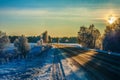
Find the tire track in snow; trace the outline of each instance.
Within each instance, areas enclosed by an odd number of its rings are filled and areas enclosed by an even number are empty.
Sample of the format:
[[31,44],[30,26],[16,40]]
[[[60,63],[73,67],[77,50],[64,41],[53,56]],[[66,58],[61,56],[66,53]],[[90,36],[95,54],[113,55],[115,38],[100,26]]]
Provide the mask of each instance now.
[[62,64],[59,57],[60,55],[60,54],[57,49],[55,49],[54,53],[53,57],[54,56],[52,68],[52,80],[66,80],[65,77],[64,71],[62,67]]

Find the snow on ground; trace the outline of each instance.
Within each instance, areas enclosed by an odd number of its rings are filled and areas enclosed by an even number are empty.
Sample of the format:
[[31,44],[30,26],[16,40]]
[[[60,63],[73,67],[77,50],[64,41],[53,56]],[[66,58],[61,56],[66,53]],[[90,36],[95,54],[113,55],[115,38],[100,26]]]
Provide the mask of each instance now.
[[28,59],[22,59],[6,63],[7,64],[0,65],[0,80],[27,80],[25,79],[30,80],[49,80],[49,79],[51,75],[51,69],[53,60],[52,56],[53,58],[52,53],[53,55],[53,49],[51,49],[45,52],[39,54],[41,55],[34,57],[36,58]]
[[[0,65],[0,80],[54,80],[73,80],[88,80],[89,78],[89,77],[82,67],[75,62],[71,57],[67,57],[65,53],[58,49],[53,46],[53,48],[51,48],[43,52],[41,52],[41,51],[43,47],[41,46],[37,46],[33,43],[29,45],[33,46],[32,47],[30,52],[29,55],[34,55],[34,57],[29,57],[26,59],[18,59],[8,62],[4,64]],[[78,47],[78,44],[64,44],[68,46]],[[8,50],[12,50],[14,47],[12,43],[11,46],[5,49]],[[64,45],[63,43],[62,45]]]
[[[86,76],[82,69],[78,68],[77,65],[72,63],[71,59],[66,58],[63,53],[59,50],[55,48],[52,48],[41,53],[40,52],[40,47],[36,46],[38,47],[33,47],[33,54],[39,52],[39,55],[38,53],[35,57],[24,59],[18,59],[4,64],[0,65],[0,80],[54,80],[52,79],[57,80],[65,80],[63,79],[70,80],[79,80],[77,79],[87,80]],[[38,52],[36,52],[37,50]],[[37,49],[34,49],[35,48]]]
[[81,68],[83,67],[78,66],[78,64],[70,58],[67,57],[64,52],[63,52],[59,50],[61,54],[61,60],[64,71],[66,80],[88,80],[88,76],[86,72]]
[[12,44],[7,45],[5,49],[3,50],[13,50],[14,48],[14,44],[10,43]]
[[120,56],[120,53],[113,52],[101,50],[95,50],[95,51],[107,54],[112,55]]
[[[13,50],[15,48],[13,43],[10,43],[10,44],[6,46],[4,50]],[[35,43],[29,43],[30,47],[32,48],[38,44]]]
[[77,43],[52,43],[55,44],[67,46],[74,47],[81,47],[83,46]]
[[81,45],[77,43],[53,43],[56,44],[66,46],[73,47],[82,48],[86,50],[92,50],[103,53],[104,55],[104,53],[107,54],[113,55],[120,56],[120,53],[113,52],[107,51],[96,49],[92,49],[84,47]]

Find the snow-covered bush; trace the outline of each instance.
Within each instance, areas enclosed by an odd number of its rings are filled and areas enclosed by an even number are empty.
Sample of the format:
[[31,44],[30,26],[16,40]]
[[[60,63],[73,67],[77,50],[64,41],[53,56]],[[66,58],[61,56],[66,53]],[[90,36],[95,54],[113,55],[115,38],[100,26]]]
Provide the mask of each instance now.
[[43,45],[43,39],[39,39],[41,40],[37,41],[37,46],[39,46]]
[[8,56],[8,55],[4,53],[3,49],[8,45],[10,41],[7,35],[5,35],[7,34],[1,31],[0,32],[0,63],[2,63],[6,61],[6,56]]
[[24,58],[25,58],[30,49],[29,42],[28,44],[28,39],[23,35],[21,36],[17,39],[14,41],[14,45]]
[[6,45],[8,45],[10,41],[7,35],[5,35],[7,34],[1,31],[0,32],[0,52],[4,49]]

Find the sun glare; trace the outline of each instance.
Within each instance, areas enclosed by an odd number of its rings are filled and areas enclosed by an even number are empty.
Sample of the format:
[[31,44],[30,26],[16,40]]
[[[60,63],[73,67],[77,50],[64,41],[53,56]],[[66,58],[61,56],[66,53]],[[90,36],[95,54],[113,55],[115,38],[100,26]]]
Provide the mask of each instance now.
[[117,19],[113,16],[110,16],[108,20],[109,24],[111,24]]

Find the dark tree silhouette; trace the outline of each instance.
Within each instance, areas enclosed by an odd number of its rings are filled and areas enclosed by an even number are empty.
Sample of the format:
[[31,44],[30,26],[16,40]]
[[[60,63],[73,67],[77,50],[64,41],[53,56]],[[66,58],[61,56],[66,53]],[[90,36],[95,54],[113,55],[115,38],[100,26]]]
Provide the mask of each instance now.
[[42,33],[42,38],[44,43],[48,43],[49,42],[48,37],[48,32],[46,31]]
[[103,42],[103,50],[111,51],[116,52],[120,52],[120,18],[118,19],[114,22],[115,23],[109,24],[107,25],[105,31]]

